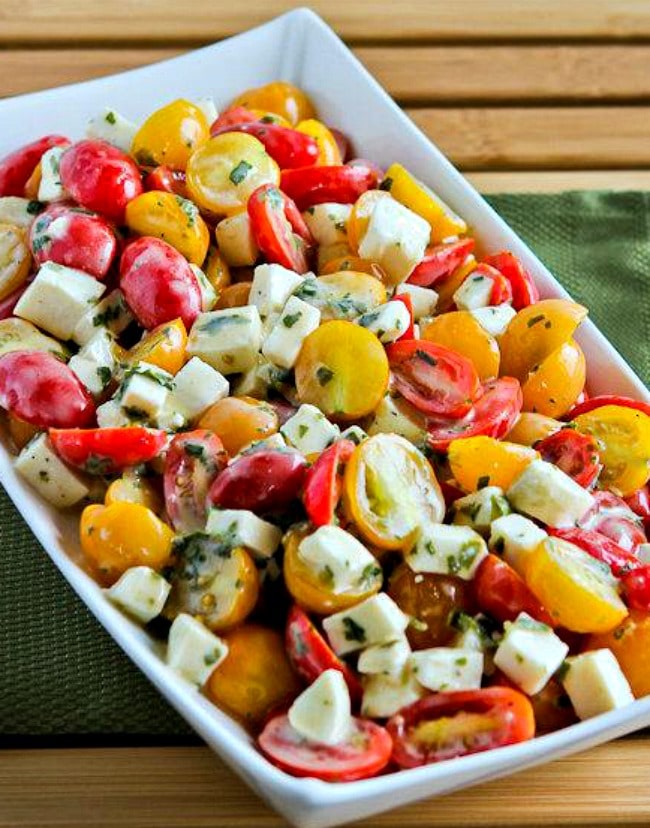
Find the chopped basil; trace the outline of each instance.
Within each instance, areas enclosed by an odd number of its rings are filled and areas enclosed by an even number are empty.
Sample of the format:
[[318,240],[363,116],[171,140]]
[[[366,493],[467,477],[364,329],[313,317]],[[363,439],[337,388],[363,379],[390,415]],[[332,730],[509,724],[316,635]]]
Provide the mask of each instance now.
[[349,617],[344,617],[343,620],[344,632],[344,636],[347,641],[355,641],[363,644],[366,640],[366,634],[365,629],[351,618]]
[[385,177],[379,185],[379,189],[385,191],[389,192],[391,190],[393,183],[393,179],[389,177]]
[[563,661],[563,662],[555,673],[555,677],[561,682],[565,679],[570,669],[570,665],[567,661]]
[[330,566],[327,563],[320,572],[319,575],[319,580],[325,585],[331,588],[333,588],[335,584],[335,580],[334,573]]
[[144,410],[138,407],[134,406],[128,406],[123,408],[124,414],[130,419],[136,421],[147,421],[149,418],[149,414]]
[[220,646],[216,646],[211,653],[207,653],[204,657],[204,662],[206,666],[211,666],[217,662],[221,657],[223,652]]
[[42,251],[45,246],[51,242],[51,238],[47,234],[39,235],[35,236],[32,241],[32,249],[34,253],[38,253]]
[[44,209],[44,205],[40,202],[36,200],[30,200],[26,208],[26,212],[31,215],[35,215],[39,213]]
[[105,121],[112,125],[116,124],[116,117],[114,112],[113,111],[109,111],[106,115],[105,117]]
[[377,564],[369,564],[363,569],[359,579],[359,584],[363,586],[374,581],[382,575],[382,570]]
[[43,481],[44,482],[49,482],[50,478],[49,472],[45,470],[40,470],[39,473],[39,479]]
[[550,632],[551,628],[547,625],[532,618],[525,617],[521,617],[516,620],[516,625],[521,628],[529,631],[538,632]]
[[540,322],[545,319],[545,316],[543,314],[532,317],[528,322],[527,325],[528,329],[532,327]]
[[114,305],[110,305],[102,312],[94,316],[92,321],[94,327],[107,326],[111,321],[115,321],[119,319],[123,310],[122,300],[121,299]]
[[288,328],[292,328],[299,320],[302,316],[302,312],[298,311],[297,313],[293,314],[288,314],[282,318],[282,322],[284,326]]
[[299,438],[304,438],[308,432],[310,427],[304,424],[300,424],[298,427],[298,432]]
[[242,325],[248,323],[248,319],[242,315],[232,314],[231,315],[215,316],[200,324],[199,329],[200,331],[209,335],[213,335],[219,332],[224,327],[232,325]]
[[112,372],[109,366],[101,366],[96,369],[97,375],[99,378],[103,388],[105,388],[110,382],[112,378]]
[[149,151],[144,149],[141,149],[136,152],[135,157],[136,162],[142,166],[149,167],[153,167],[157,166],[157,162],[153,155]]
[[477,483],[477,490],[479,490],[489,486],[490,476],[486,475],[487,476],[479,476]]
[[326,366],[320,366],[316,372],[316,376],[318,381],[321,386],[326,386],[334,377],[334,372]]
[[198,215],[198,211],[194,203],[180,196],[176,196],[176,200],[182,211],[186,216],[188,220],[188,226],[190,227],[194,226],[196,219]]
[[242,159],[232,170],[229,176],[230,181],[235,185],[239,185],[244,181],[252,167],[253,166],[246,161]]
[[204,460],[206,451],[204,446],[200,444],[188,442],[184,444],[184,450],[187,455],[194,458]]

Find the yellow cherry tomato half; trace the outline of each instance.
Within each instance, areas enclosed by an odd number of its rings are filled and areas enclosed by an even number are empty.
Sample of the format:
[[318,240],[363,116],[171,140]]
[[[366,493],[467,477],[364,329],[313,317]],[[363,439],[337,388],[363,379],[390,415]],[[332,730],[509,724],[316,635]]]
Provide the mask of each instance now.
[[380,402],[388,386],[389,366],[385,350],[375,335],[368,330],[351,322],[341,320],[324,323],[305,339],[295,367],[295,378],[298,400],[315,405],[328,417],[344,421],[358,419],[372,412]]
[[614,629],[606,633],[593,635],[587,640],[585,650],[608,648],[613,652],[636,697],[640,698],[650,694],[650,613],[632,610],[629,616],[625,619]]
[[442,345],[468,358],[474,365],[481,381],[497,377],[499,373],[500,353],[496,339],[488,333],[468,311],[457,311],[443,314],[434,318],[421,326],[421,338]]
[[347,465],[344,478],[344,503],[346,512],[365,540],[381,549],[403,550],[409,548],[421,524],[442,522],[445,512],[445,503],[432,467],[422,453],[404,438],[394,434],[378,434],[367,439],[356,448]]
[[380,266],[368,260],[347,254],[330,260],[318,271],[321,276],[333,274],[342,271],[354,271],[369,274],[382,281],[385,275]]
[[469,254],[457,269],[440,283],[436,283],[435,288],[438,295],[438,300],[436,304],[436,312],[439,314],[447,312],[455,305],[453,297],[456,291],[465,280],[468,275],[476,268],[477,262],[473,254]]
[[530,448],[512,443],[500,441],[486,436],[477,436],[453,441],[449,446],[448,458],[452,474],[459,485],[467,492],[473,492],[486,485],[495,486],[507,489],[518,475],[535,459],[539,456],[537,452]]
[[249,89],[239,95],[231,102],[230,107],[241,106],[254,111],[259,110],[269,113],[274,113],[281,116],[292,125],[296,125],[301,121],[315,117],[316,113],[315,108],[306,93],[296,86],[290,83],[282,81],[276,81],[260,87]]
[[254,108],[248,110],[261,121],[274,124],[288,128],[291,128],[291,123],[285,118],[283,116],[273,112],[267,111],[260,109]]
[[266,402],[249,397],[227,397],[215,403],[204,413],[197,427],[213,432],[219,437],[229,455],[234,456],[252,442],[264,439],[277,432],[279,427],[279,419],[273,407]]
[[32,260],[31,255],[24,232],[21,228],[6,224],[0,224],[0,300],[4,299],[20,287],[26,280],[30,270]]
[[110,484],[105,495],[105,505],[109,506],[115,503],[124,502],[135,503],[144,506],[160,516],[164,511],[164,506],[161,496],[150,481],[146,478],[127,470]]
[[603,468],[599,477],[599,485],[623,496],[632,494],[646,483],[650,477],[650,417],[641,411],[617,405],[608,405],[593,410],[577,417],[573,420],[578,431],[593,436],[596,441]]
[[157,110],[148,117],[134,137],[131,148],[131,154],[140,165],[150,167],[166,165],[174,169],[184,170],[191,155],[198,147],[209,139],[209,125],[203,112],[198,106],[184,99],[178,99]]
[[561,538],[547,538],[532,552],[525,557],[524,578],[530,589],[562,627],[577,633],[604,632],[614,629],[629,613],[616,588],[616,582],[607,568],[581,549]]
[[218,135],[201,145],[190,157],[187,167],[187,185],[190,196],[200,208],[214,215],[232,215],[245,209],[249,198],[253,191],[265,184],[280,184],[280,171],[278,165],[267,153],[262,143],[249,134],[233,132]]
[[353,253],[357,254],[362,239],[367,231],[371,216],[379,201],[383,199],[390,198],[390,194],[382,190],[375,189],[367,191],[360,196],[354,204],[348,220],[347,230],[348,236],[348,243]]
[[223,290],[231,284],[232,278],[229,266],[219,249],[215,246],[211,246],[208,251],[207,258],[204,264],[204,270],[206,277],[216,292],[218,297]]
[[80,539],[82,550],[98,581],[106,586],[111,585],[129,568],[142,565],[158,570],[170,563],[171,545],[174,534],[170,527],[159,519],[151,510],[141,504],[129,502],[117,502],[107,506],[95,504],[86,507],[82,514],[80,524]]
[[142,361],[152,364],[170,373],[175,374],[181,369],[186,359],[187,332],[183,322],[180,318],[170,322],[164,323],[146,333],[141,340],[126,353],[125,361],[130,364]]
[[219,296],[214,310],[238,307],[242,307],[249,304],[250,291],[253,283],[249,281],[244,281],[229,285],[223,288]]
[[342,164],[341,156],[338,145],[334,136],[327,126],[323,123],[315,119],[306,119],[298,123],[295,129],[300,132],[314,138],[318,146],[319,153],[317,161],[317,165],[331,165],[338,166]]
[[44,334],[30,322],[16,317],[11,317],[0,320],[0,356],[13,351],[39,351],[52,353],[62,361],[66,361],[70,357],[70,353],[66,346],[57,340]]
[[532,447],[537,442],[559,431],[565,424],[553,418],[540,414],[528,412],[522,412],[511,430],[504,438],[509,442]]
[[309,285],[304,287],[305,292],[304,299],[320,309],[322,321],[337,319],[352,319],[377,307],[387,300],[386,290],[383,284],[373,275],[367,273],[346,270],[336,272],[319,277],[314,284],[314,295],[309,295]]
[[524,410],[556,418],[563,416],[575,403],[584,388],[586,376],[586,360],[580,347],[573,339],[561,345],[542,361],[541,365],[530,372],[522,387]]

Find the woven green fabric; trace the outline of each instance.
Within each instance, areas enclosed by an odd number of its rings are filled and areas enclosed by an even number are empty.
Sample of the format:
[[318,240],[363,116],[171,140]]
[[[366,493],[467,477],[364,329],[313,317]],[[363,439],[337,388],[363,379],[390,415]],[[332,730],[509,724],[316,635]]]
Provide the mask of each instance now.
[[[189,734],[189,730],[110,639],[64,582],[5,496],[0,491],[0,743],[3,735],[108,734],[150,735],[165,738]],[[521,194],[492,196],[490,202],[533,248],[576,299],[588,305],[595,321],[648,383],[650,375],[650,195],[642,193],[570,192],[556,195]]]

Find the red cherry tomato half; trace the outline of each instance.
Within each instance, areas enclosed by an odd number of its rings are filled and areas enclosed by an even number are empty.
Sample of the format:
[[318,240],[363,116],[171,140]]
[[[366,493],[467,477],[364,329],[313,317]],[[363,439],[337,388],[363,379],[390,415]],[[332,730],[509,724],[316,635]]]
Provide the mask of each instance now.
[[397,294],[392,297],[391,301],[397,301],[404,304],[409,314],[409,324],[403,333],[399,336],[397,341],[402,340],[413,340],[415,331],[414,326],[414,319],[412,297],[408,294]]
[[95,211],[118,223],[123,223],[125,209],[128,202],[141,194],[143,189],[139,169],[130,157],[109,143],[98,140],[82,140],[69,148],[61,157],[60,172],[63,185],[74,200],[87,209]]
[[479,264],[471,274],[472,277],[479,276],[486,276],[492,280],[492,290],[490,296],[490,305],[496,305],[512,302],[512,292],[510,284],[504,275],[489,265],[484,262]]
[[[329,126],[330,131],[335,139],[339,152],[340,157],[345,164],[350,157],[352,148],[350,139],[340,130]],[[383,173],[381,173],[382,177]]]
[[481,563],[472,582],[476,602],[480,609],[488,613],[501,622],[512,621],[523,611],[537,620],[550,626],[556,626],[553,618],[535,597],[519,574],[504,561],[491,553]]
[[25,185],[33,173],[41,158],[46,151],[56,146],[66,146],[70,143],[68,139],[59,135],[47,135],[11,153],[0,160],[0,196],[24,196]]
[[249,110],[243,107],[233,107],[223,111],[212,124],[209,129],[212,137],[222,132],[227,131],[238,125],[246,123],[253,123],[259,121],[259,118]]
[[377,170],[365,164],[349,165],[316,166],[282,171],[281,186],[282,191],[295,201],[300,211],[316,204],[329,202],[344,203],[354,203],[364,192],[377,186],[378,180]]
[[634,552],[640,544],[647,541],[642,522],[623,499],[608,491],[598,491],[593,493],[596,502],[580,521],[580,526],[597,532],[611,539],[626,550]]
[[14,351],[0,357],[0,407],[24,421],[42,428],[54,427],[65,428],[84,427],[95,417],[95,404],[84,386],[68,366],[49,353],[41,352]]
[[486,258],[484,262],[499,271],[509,282],[511,289],[513,308],[518,311],[540,300],[539,291],[532,278],[515,255],[508,251],[503,251]]
[[204,528],[207,515],[207,497],[210,487],[218,475],[227,466],[227,455],[220,438],[203,428],[177,435],[173,438],[166,456],[163,475],[163,484],[166,510],[175,529],[180,532],[189,532]]
[[260,249],[269,262],[279,264],[298,273],[305,273],[308,269],[307,253],[309,244],[313,241],[310,232],[295,203],[274,185],[268,184],[260,187],[250,195],[247,207],[253,234]]
[[469,359],[447,348],[426,340],[398,340],[387,349],[394,384],[400,393],[420,411],[428,415],[448,417],[462,417],[469,412],[480,390],[480,384],[477,372]]
[[644,612],[650,612],[650,566],[641,566],[623,574],[621,580],[625,601],[630,609],[637,610]]
[[159,165],[149,172],[144,179],[144,189],[148,191],[160,191],[172,193],[187,198],[186,179],[185,172],[180,170],[175,170],[165,165]]
[[81,270],[101,280],[105,277],[114,259],[117,249],[116,235],[106,220],[97,214],[61,205],[52,205],[35,219],[31,226],[29,239],[33,257],[38,265],[50,261],[69,267]]
[[392,747],[392,741],[386,729],[368,720],[353,718],[349,736],[345,742],[332,746],[307,741],[292,727],[287,715],[280,715],[268,722],[258,739],[261,750],[275,765],[294,776],[315,778],[330,782],[344,782],[368,778],[380,772],[389,763]]
[[595,482],[601,469],[601,464],[597,446],[592,436],[582,434],[571,428],[564,428],[534,444],[535,448],[544,460],[554,464],[582,486],[588,489]]
[[292,450],[272,450],[262,449],[241,456],[221,472],[210,489],[208,499],[211,504],[232,509],[244,509],[262,513],[285,509],[298,496],[303,483],[307,466],[305,459],[299,452]]
[[611,569],[613,574],[618,577],[628,571],[638,568],[641,564],[634,553],[620,546],[610,538],[603,535],[596,531],[579,528],[556,529],[549,526],[548,531],[551,535],[564,539],[585,551],[594,558],[607,564]]
[[601,407],[612,405],[630,408],[640,411],[650,416],[650,404],[624,396],[614,395],[599,395],[587,399],[577,404],[565,415],[563,419],[571,421],[580,415]]
[[292,665],[297,674],[308,683],[314,682],[323,671],[330,669],[335,669],[342,673],[348,687],[353,702],[360,702],[363,691],[361,684],[352,670],[348,665],[336,656],[304,611],[295,604],[291,609],[288,616],[285,634],[285,646]]
[[474,249],[475,245],[474,239],[468,238],[453,242],[443,243],[427,248],[424,258],[416,267],[406,282],[425,287],[430,287],[451,275]]
[[305,133],[273,123],[266,123],[259,121],[249,122],[223,126],[215,131],[214,126],[211,130],[212,136],[222,133],[234,131],[248,133],[257,138],[264,146],[267,152],[276,162],[281,170],[312,166],[318,160],[319,150],[316,140]]
[[306,473],[303,495],[303,503],[310,521],[317,527],[332,523],[341,495],[343,482],[342,477],[345,465],[355,449],[355,444],[349,440],[340,440],[323,451],[314,464]]
[[58,455],[67,463],[92,474],[112,474],[131,466],[150,461],[159,455],[167,441],[167,435],[164,431],[140,426],[122,428],[62,429],[50,429],[49,437]]
[[198,282],[187,261],[175,248],[158,238],[143,236],[129,243],[122,254],[120,265],[120,285],[129,306],[140,324],[149,330],[180,317],[188,331],[202,309],[202,298]]
[[646,534],[650,528],[650,483],[646,485],[633,494],[625,498],[625,502],[633,512],[643,520]]

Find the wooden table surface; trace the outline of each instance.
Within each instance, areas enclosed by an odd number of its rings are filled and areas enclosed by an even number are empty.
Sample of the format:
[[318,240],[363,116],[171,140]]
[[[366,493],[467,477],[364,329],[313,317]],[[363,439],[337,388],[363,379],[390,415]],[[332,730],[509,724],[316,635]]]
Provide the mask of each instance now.
[[[364,63],[481,191],[554,191],[573,188],[650,189],[650,2],[646,0],[384,0],[314,0],[312,6],[347,40]],[[0,750],[0,826],[127,826],[242,828],[279,826],[284,824],[205,748],[197,747],[62,748]],[[103,75],[155,61],[246,29],[292,7],[286,0],[250,0],[242,4],[216,0],[48,0],[0,0],[0,97]],[[650,821],[650,736],[636,736],[506,779],[364,821],[363,826],[500,826],[575,826],[648,825]]]

